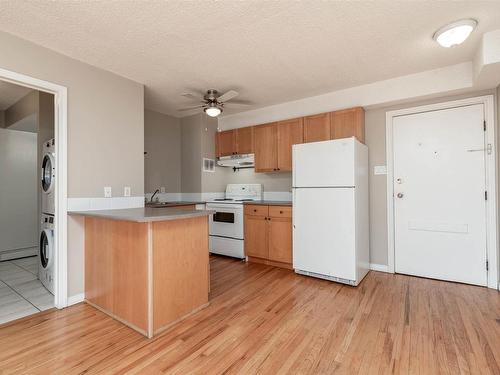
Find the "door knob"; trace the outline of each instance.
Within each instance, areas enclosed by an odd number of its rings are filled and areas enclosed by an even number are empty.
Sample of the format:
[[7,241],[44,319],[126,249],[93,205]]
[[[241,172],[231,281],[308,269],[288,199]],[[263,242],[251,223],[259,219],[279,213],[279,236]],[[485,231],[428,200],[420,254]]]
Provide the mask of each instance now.
[[402,193],[398,193],[397,196],[399,198],[403,198],[404,194]]

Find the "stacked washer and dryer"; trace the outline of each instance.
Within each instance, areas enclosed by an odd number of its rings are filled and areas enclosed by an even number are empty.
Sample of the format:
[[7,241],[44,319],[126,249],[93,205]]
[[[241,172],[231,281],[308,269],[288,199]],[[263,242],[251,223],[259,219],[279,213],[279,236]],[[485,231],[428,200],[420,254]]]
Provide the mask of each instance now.
[[55,139],[47,140],[43,145],[43,156],[41,166],[41,185],[42,189],[41,206],[41,230],[39,244],[39,279],[49,292],[54,293],[54,255],[55,249],[54,245],[55,217],[55,191],[56,177],[55,160],[56,156],[55,151]]

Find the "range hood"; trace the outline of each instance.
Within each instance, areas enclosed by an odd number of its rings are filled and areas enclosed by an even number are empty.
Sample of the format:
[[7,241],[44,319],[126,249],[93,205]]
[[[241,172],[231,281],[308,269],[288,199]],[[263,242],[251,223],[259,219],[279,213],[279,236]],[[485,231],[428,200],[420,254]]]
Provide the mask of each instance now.
[[254,154],[243,154],[239,155],[233,155],[220,157],[217,161],[218,165],[223,167],[240,168],[250,168],[254,167]]

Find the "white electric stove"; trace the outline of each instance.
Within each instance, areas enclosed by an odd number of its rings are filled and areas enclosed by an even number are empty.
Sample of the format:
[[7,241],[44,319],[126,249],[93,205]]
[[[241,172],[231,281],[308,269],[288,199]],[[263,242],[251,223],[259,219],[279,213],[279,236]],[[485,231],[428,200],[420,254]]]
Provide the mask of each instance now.
[[229,256],[242,259],[245,259],[244,242],[244,217],[243,206],[244,202],[251,201],[261,200],[263,188],[261,184],[228,184],[226,187],[225,198],[217,199],[207,202],[206,206],[208,210],[212,210],[216,213],[210,216],[209,227],[209,250],[211,253]]

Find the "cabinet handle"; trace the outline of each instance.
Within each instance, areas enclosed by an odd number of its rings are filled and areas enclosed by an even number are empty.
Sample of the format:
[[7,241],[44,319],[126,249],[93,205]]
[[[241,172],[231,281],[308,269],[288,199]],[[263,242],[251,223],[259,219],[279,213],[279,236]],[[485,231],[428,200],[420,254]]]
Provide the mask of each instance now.
[[252,210],[255,212],[257,212],[257,209]]
[[280,210],[280,214],[283,214],[283,211]]

